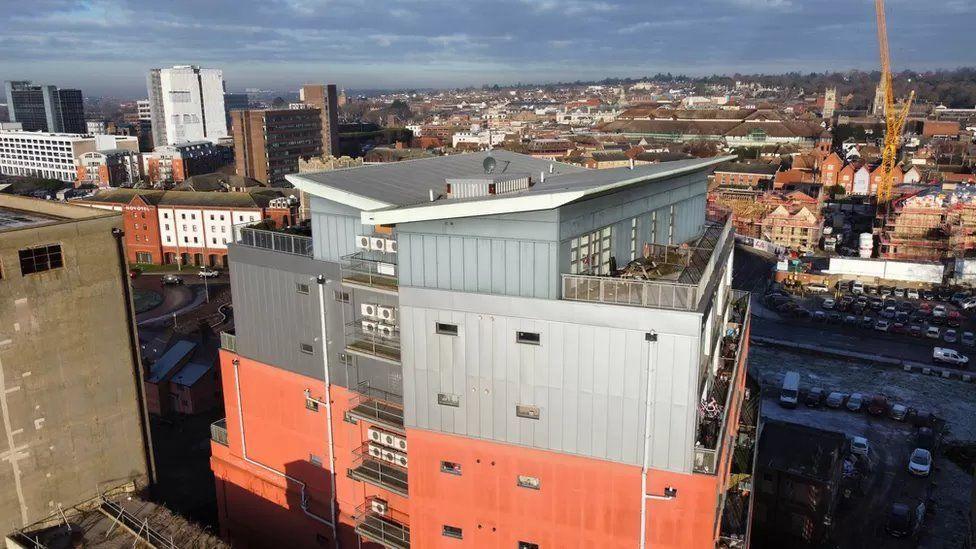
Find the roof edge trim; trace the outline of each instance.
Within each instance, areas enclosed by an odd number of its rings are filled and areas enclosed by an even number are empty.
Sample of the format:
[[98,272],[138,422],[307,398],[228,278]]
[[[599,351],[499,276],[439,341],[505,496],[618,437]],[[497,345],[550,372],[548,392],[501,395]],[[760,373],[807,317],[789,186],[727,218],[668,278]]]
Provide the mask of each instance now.
[[349,192],[339,190],[321,183],[313,181],[296,174],[285,175],[286,180],[296,188],[312,195],[352,207],[363,211],[380,209],[389,207],[394,205],[385,202],[379,201]]

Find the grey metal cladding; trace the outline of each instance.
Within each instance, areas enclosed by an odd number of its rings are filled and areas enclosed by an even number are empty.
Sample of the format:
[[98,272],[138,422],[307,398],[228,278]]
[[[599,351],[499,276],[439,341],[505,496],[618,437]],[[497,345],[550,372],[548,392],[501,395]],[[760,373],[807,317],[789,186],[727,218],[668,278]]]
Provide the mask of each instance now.
[[[700,354],[700,314],[668,312],[655,319],[657,311],[618,307],[618,313],[632,311],[638,317],[629,329],[625,318],[612,323],[616,326],[568,322],[581,309],[592,309],[595,320],[603,318],[607,306],[503,297],[505,315],[498,314],[498,307],[476,312],[484,295],[451,293],[449,298],[431,300],[435,307],[445,301],[460,305],[459,309],[417,306],[400,303],[406,426],[640,465],[643,459],[645,400],[648,377],[651,382],[650,464],[655,468],[690,473],[695,436],[696,397],[695,387]],[[539,406],[542,415],[539,420],[516,417],[515,405]],[[539,345],[517,344],[515,334],[519,331],[538,332],[542,339]],[[437,393],[459,394],[461,406],[454,408],[437,404]],[[460,327],[457,337],[435,333],[435,322],[450,322]],[[650,323],[660,326],[657,343],[649,343],[640,327]],[[679,333],[669,331],[669,320],[677,315],[688,318],[677,325],[699,327]],[[423,290],[417,298],[447,293]]]
[[311,196],[311,219],[313,235],[313,254],[316,259],[327,261],[339,261],[342,257],[356,252],[355,244],[357,235],[366,234],[371,234],[373,230],[372,226],[365,226],[361,225],[360,211],[351,207],[318,197]]

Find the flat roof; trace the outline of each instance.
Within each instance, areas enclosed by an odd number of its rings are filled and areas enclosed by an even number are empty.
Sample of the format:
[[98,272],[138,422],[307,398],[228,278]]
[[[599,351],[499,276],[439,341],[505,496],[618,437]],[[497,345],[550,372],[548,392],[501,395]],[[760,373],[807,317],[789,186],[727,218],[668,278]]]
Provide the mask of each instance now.
[[4,193],[0,193],[0,233],[4,232],[30,229],[45,225],[69,222],[77,220],[119,216],[118,212],[66,204],[60,202],[26,197]]
[[200,380],[205,374],[213,369],[213,365],[191,361],[184,365],[177,374],[170,379],[173,383],[189,387],[193,386],[196,382]]
[[178,364],[195,350],[197,343],[186,340],[179,340],[162,355],[151,367],[148,382],[157,383],[163,380]]
[[35,226],[57,220],[57,218],[26,211],[13,209],[0,206],[0,229],[21,229]]

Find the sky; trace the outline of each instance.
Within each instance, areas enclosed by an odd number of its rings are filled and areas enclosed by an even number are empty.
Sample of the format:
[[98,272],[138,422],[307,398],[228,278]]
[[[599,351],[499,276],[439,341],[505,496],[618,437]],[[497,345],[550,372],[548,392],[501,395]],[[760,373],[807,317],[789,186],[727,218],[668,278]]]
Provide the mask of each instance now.
[[[152,67],[192,64],[222,69],[229,92],[251,87],[290,90],[306,82],[330,82],[349,89],[393,89],[588,80],[669,72],[692,75],[798,71],[809,72],[877,68],[878,59],[873,0],[0,0],[0,80],[24,79],[82,89],[88,96],[145,97],[145,74]],[[953,68],[976,64],[976,39],[971,22],[976,20],[976,0],[887,0],[888,27],[894,69]]]

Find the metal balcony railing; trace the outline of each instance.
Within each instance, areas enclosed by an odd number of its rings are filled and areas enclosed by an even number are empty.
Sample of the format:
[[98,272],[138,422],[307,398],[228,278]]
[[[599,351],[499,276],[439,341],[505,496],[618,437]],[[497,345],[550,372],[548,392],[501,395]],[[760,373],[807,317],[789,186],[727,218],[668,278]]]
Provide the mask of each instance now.
[[400,347],[400,335],[398,326],[370,320],[366,320],[366,324],[361,320],[356,320],[347,324],[345,330],[346,352],[377,358],[388,362],[399,363],[401,358]]
[[342,280],[343,284],[366,288],[389,294],[396,294],[398,290],[397,266],[395,254],[363,251],[343,257],[344,262],[341,267]]
[[352,468],[348,470],[348,477],[368,483],[408,498],[408,480],[407,469],[396,465],[390,462],[369,455],[369,442],[353,451],[354,459]]
[[226,417],[211,424],[210,428],[211,436],[211,440],[228,447],[228,441],[226,423]]
[[357,394],[351,399],[348,414],[354,418],[385,427],[404,434],[404,410],[399,396],[389,392],[369,387],[368,384],[360,384],[355,390]]
[[220,345],[222,349],[232,352],[236,353],[236,336],[234,333],[226,332],[220,332]]
[[410,543],[409,517],[404,513],[394,509],[386,502],[378,498],[369,498],[366,502],[358,507],[354,516],[355,531],[363,537],[390,549],[409,549]]
[[312,237],[273,229],[272,225],[267,220],[237,225],[233,227],[234,242],[246,246],[271,250],[284,253],[309,257],[313,257],[313,242]]
[[720,351],[718,372],[703,377],[701,391],[702,397],[698,413],[697,433],[693,469],[697,473],[716,474],[723,448],[729,421],[728,414],[732,399],[735,395],[735,382],[739,375],[740,363],[750,316],[749,292],[735,291],[729,305],[732,309],[731,319],[726,325],[726,333],[719,346]]

